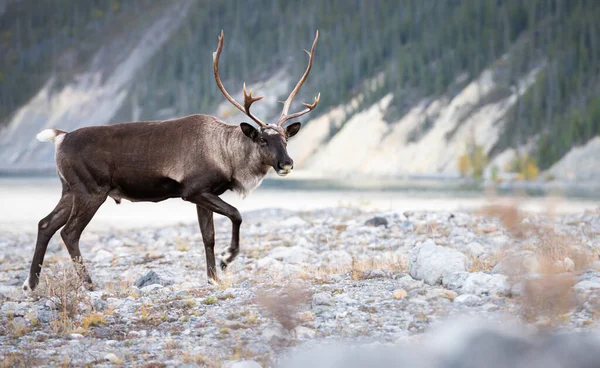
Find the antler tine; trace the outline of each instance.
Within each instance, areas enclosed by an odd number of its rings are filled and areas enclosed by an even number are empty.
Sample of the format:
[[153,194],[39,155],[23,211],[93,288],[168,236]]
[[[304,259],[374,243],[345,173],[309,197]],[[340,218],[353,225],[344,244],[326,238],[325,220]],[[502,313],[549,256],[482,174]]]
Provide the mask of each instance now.
[[250,113],[250,107],[252,103],[259,100],[263,98],[262,96],[254,98],[252,96],[252,90],[248,96],[246,90],[245,83],[243,88],[244,96],[244,102],[245,106],[243,106],[236,101],[226,90],[220,78],[219,73],[218,67],[220,55],[223,47],[224,35],[223,29],[219,35],[218,42],[218,46],[216,52],[213,53],[213,64],[215,80],[219,88],[225,97],[237,108],[244,113],[259,125],[259,126],[264,127],[267,125]]
[[313,110],[318,104],[320,100],[320,92],[314,99],[314,100],[313,104],[303,103],[303,105],[307,108],[299,112],[290,115],[286,115],[286,119],[279,123],[279,125],[288,120],[296,118],[305,114]]
[[317,29],[315,38],[310,52],[304,50],[309,56],[309,60],[307,68],[305,72],[285,102],[278,124],[280,126],[286,121],[305,114],[315,108],[319,102],[320,96],[316,97],[313,104],[303,104],[308,108],[300,112],[289,115],[288,114],[289,109],[292,101],[299,90],[306,80],[311,70],[314,58],[316,46],[318,40],[319,34]]
[[[246,89],[246,84],[244,83],[243,87],[244,101],[244,105],[245,113],[255,121],[258,123],[259,119],[253,116],[250,111],[250,108],[253,103],[262,99],[264,96],[253,97],[252,94],[252,89],[250,89],[249,94]],[[261,125],[265,125],[262,121],[258,124]]]

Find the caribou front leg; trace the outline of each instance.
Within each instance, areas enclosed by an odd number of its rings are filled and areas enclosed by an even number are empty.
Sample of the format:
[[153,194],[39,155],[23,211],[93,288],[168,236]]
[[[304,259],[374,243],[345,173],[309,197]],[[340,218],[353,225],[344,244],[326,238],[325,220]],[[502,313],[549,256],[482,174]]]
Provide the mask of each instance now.
[[198,206],[202,207],[207,210],[214,212],[227,217],[232,223],[232,237],[230,247],[221,255],[220,264],[221,269],[225,270],[229,264],[233,261],[239,252],[239,233],[242,220],[241,215],[237,209],[224,201],[219,197],[213,194],[207,193],[185,198],[186,200],[194,203]]

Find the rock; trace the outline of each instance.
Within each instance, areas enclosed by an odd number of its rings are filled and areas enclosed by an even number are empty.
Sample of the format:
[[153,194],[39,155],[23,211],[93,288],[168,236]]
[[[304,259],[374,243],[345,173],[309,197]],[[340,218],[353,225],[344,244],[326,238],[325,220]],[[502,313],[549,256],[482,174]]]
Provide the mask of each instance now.
[[470,273],[464,282],[460,290],[465,293],[479,295],[508,295],[511,287],[505,275],[495,274],[492,275],[481,272],[474,273]]
[[312,339],[315,337],[316,333],[313,329],[302,326],[296,326],[294,330],[295,337],[301,340]]
[[26,315],[29,309],[29,303],[25,303],[21,302],[22,303],[12,302],[6,302],[2,305],[1,310],[4,315],[6,315],[17,316],[22,317]]
[[114,255],[110,252],[103,249],[99,249],[96,253],[93,258],[94,263],[105,264],[110,264],[114,258]]
[[454,249],[435,245],[432,240],[428,240],[420,246],[415,247],[411,252],[410,267],[410,273],[413,278],[418,280],[422,280],[430,285],[434,285],[441,284],[444,276],[445,275],[455,272],[465,271],[467,262],[465,255]]
[[161,277],[155,272],[155,271],[151,270],[144,275],[140,277],[136,280],[134,284],[137,288],[141,289],[149,285],[156,284],[164,286],[171,284],[166,280],[165,280]]
[[485,253],[485,249],[480,243],[476,242],[470,242],[468,243],[459,243],[455,245],[455,248],[460,251],[466,254],[471,255],[478,257],[484,254]]
[[282,262],[274,259],[270,257],[264,257],[256,262],[256,272],[260,274],[267,274],[273,277],[281,277],[285,278],[296,277],[300,275],[304,274],[304,270],[300,266],[293,264],[285,264]]
[[231,361],[225,362],[222,366],[222,368],[263,368],[260,364],[255,361],[251,360],[238,360],[236,361]]
[[159,284],[151,284],[140,289],[142,293],[147,294],[154,292],[163,288],[163,286]]
[[563,260],[564,269],[566,272],[570,272],[574,271],[575,266],[574,262],[571,258],[567,257]]
[[388,277],[389,275],[386,271],[380,270],[367,270],[362,273],[360,279],[366,280],[369,279],[381,278]]
[[301,218],[297,216],[293,216],[287,218],[279,223],[278,226],[281,227],[285,228],[294,227],[307,226],[308,224],[306,221]]
[[456,272],[444,275],[442,282],[443,286],[451,290],[460,291],[462,288],[466,280],[470,274],[469,272]]
[[349,271],[352,267],[352,263],[353,261],[351,256],[348,252],[341,250],[335,250],[331,251],[326,251],[318,255],[321,260],[320,267],[329,272],[334,272],[345,273]]
[[122,362],[123,361],[119,358],[113,353],[108,353],[103,357],[105,361],[108,361],[114,364],[121,364]]
[[178,290],[174,292],[174,296],[177,297],[182,297],[189,296],[190,294],[188,290]]
[[304,263],[312,263],[316,261],[317,257],[317,253],[309,249],[304,248],[299,246],[294,246],[288,247],[280,246],[273,249],[269,252],[269,257],[282,262],[287,263],[293,264]]
[[96,311],[102,311],[106,309],[107,307],[107,303],[101,299],[103,295],[103,291],[93,291],[95,292],[91,292],[87,295],[89,295],[92,306]]
[[313,307],[316,306],[324,305],[329,306],[333,306],[335,303],[333,298],[330,293],[321,292],[323,293],[318,293],[313,295],[312,303]]
[[489,223],[485,224],[483,224],[479,226],[479,230],[484,233],[492,233],[498,231],[498,227],[496,225]]
[[472,294],[464,294],[457,296],[453,301],[454,303],[459,304],[470,306],[474,306],[480,303],[481,299],[477,296]]
[[398,289],[394,291],[393,294],[394,299],[402,299],[406,298],[407,294],[407,291],[403,289]]
[[444,298],[449,300],[452,301],[457,297],[457,293],[451,290],[449,290],[438,288],[427,290],[426,299],[431,299]]
[[72,340],[77,340],[82,339],[85,337],[81,334],[77,333],[72,333],[68,335],[68,338]]
[[574,285],[573,289],[576,297],[579,303],[584,303],[595,298],[600,297],[600,279],[593,279],[591,280],[587,280],[581,281]]
[[290,339],[289,333],[282,328],[278,326],[272,326],[267,328],[263,331],[262,335],[267,342],[278,345],[287,343]]
[[408,291],[419,288],[423,287],[424,285],[423,281],[414,279],[410,276],[409,275],[405,275],[405,276],[400,277],[397,281],[396,287],[407,290]]
[[313,321],[315,317],[314,318],[314,314],[310,311],[302,311],[304,312],[299,312],[296,317],[298,321],[302,322],[306,322]]
[[376,216],[366,221],[365,224],[366,226],[370,226],[374,227],[383,226],[387,228],[388,224],[387,218]]
[[540,266],[535,255],[532,251],[526,250],[522,251],[516,252],[500,260],[493,269],[492,273],[498,274],[497,273],[509,276],[518,276],[536,272]]

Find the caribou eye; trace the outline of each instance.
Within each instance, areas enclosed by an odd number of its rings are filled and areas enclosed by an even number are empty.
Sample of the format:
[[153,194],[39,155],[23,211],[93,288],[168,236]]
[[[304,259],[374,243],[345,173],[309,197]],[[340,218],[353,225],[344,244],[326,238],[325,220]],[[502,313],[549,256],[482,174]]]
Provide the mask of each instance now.
[[259,143],[262,147],[263,146],[267,145],[267,142],[261,137],[260,136]]

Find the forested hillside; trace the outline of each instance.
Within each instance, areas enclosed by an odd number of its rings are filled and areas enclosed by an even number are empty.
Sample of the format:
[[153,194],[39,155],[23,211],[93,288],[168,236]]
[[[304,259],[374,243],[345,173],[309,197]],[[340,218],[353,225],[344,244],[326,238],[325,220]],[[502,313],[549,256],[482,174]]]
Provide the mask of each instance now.
[[[213,84],[211,56],[220,30],[224,28],[226,37],[221,75],[228,89],[238,93],[244,80],[251,86],[283,69],[291,82],[299,77],[307,61],[302,49],[309,47],[316,29],[321,32],[314,68],[296,102],[308,101],[320,90],[322,99],[311,119],[337,106],[344,106],[345,121],[391,93],[393,98],[385,110],[385,119],[391,123],[398,120],[420,100],[442,96],[453,97],[488,68],[494,68],[495,90],[486,99],[502,99],[518,88],[520,78],[536,68],[535,81],[505,115],[499,140],[489,150],[490,157],[534,140],[531,150],[541,168],[547,168],[575,145],[582,144],[600,133],[600,2],[592,0],[457,0],[287,1],[283,0],[221,1],[198,0],[191,2],[179,27],[142,67],[128,85],[126,100],[110,120],[154,119],[200,112],[213,113],[223,98]],[[9,1],[0,10],[0,121],[6,125],[18,109],[37,94],[51,76],[61,82],[53,88],[68,84],[78,73],[95,65],[105,76],[120,60],[98,59],[95,53],[117,33],[132,29],[143,30],[154,14],[162,13],[173,1],[130,0],[92,0]],[[432,123],[420,125],[415,135],[421,135],[431,128]],[[348,104],[356,96],[362,96],[357,104]]]

